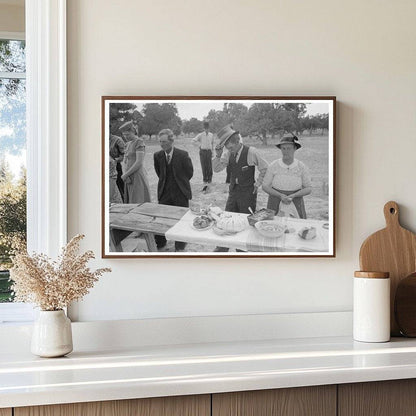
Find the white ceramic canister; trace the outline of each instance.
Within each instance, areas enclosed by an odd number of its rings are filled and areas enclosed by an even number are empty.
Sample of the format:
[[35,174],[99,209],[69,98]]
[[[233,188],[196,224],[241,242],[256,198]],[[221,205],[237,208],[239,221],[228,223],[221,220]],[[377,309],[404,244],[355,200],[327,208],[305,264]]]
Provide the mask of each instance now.
[[386,342],[390,340],[390,280],[388,272],[368,272],[358,271],[354,273],[354,283],[353,288],[354,292],[353,299],[353,336],[354,340],[364,342]]

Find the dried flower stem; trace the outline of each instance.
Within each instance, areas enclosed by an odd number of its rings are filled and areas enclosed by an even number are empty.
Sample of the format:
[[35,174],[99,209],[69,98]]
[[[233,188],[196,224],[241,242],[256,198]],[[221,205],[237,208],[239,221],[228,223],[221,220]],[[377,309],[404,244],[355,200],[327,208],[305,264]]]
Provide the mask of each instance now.
[[24,250],[16,254],[13,260],[13,266],[10,272],[10,278],[14,282],[12,287],[15,293],[15,301],[34,303],[43,310],[58,310],[68,306],[73,301],[78,300],[85,296],[103,273],[110,272],[111,268],[103,268],[92,271],[87,267],[88,261],[94,258],[93,251],[88,251],[80,255],[78,254],[80,241],[84,238],[84,235],[76,235],[62,250],[61,254],[56,262],[43,254],[34,253],[30,255]]

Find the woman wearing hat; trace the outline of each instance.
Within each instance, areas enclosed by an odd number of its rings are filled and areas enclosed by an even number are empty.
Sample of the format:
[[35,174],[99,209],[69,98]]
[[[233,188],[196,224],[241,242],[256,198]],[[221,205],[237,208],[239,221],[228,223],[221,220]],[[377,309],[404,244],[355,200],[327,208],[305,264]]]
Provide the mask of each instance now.
[[270,164],[265,175],[262,188],[269,196],[267,207],[274,210],[278,215],[281,202],[284,204],[289,205],[293,202],[299,218],[306,219],[306,211],[303,197],[310,194],[312,190],[310,173],[306,165],[294,157],[295,153],[301,146],[297,137],[293,135],[291,136],[284,136],[276,146],[282,153],[282,158],[276,160]]
[[145,156],[145,147],[143,139],[136,136],[136,131],[133,125],[132,120],[122,125],[120,128],[123,134],[123,138],[127,141],[124,162],[125,170],[122,179],[125,183],[124,200],[125,203],[136,203],[151,202],[150,191],[147,175],[143,165]]

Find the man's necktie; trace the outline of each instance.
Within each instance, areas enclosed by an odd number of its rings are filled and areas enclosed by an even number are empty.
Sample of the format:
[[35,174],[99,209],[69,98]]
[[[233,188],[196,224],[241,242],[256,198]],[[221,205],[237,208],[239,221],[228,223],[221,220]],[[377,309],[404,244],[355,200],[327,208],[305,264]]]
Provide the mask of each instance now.
[[167,164],[171,163],[170,162],[171,157],[170,154],[167,154],[166,157]]

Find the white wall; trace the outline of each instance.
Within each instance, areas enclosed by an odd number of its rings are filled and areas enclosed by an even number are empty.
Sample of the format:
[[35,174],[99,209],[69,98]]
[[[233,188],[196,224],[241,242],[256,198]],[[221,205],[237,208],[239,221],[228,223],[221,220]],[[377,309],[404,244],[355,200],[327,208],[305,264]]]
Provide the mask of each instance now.
[[18,6],[7,4],[0,4],[0,32],[25,32],[25,13],[24,6]]
[[[352,301],[352,275],[358,264],[358,253],[361,242],[367,235],[384,226],[383,204],[392,198],[402,206],[402,224],[416,230],[416,196],[414,184],[414,158],[416,147],[416,50],[415,1],[411,0],[394,2],[382,0],[352,0],[345,2],[330,0],[301,0],[295,1],[255,0],[170,0],[137,1],[125,0],[68,0],[69,196],[69,237],[79,232],[86,234],[84,247],[93,249],[98,258],[94,266],[112,266],[113,273],[102,278],[88,297],[78,305],[78,320],[89,320],[210,315],[350,310]],[[100,168],[100,96],[105,95],[244,95],[335,95],[338,99],[337,136],[337,257],[333,259],[135,259],[100,260]]]

